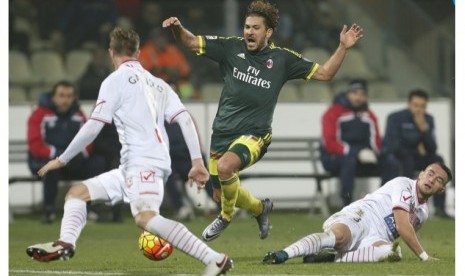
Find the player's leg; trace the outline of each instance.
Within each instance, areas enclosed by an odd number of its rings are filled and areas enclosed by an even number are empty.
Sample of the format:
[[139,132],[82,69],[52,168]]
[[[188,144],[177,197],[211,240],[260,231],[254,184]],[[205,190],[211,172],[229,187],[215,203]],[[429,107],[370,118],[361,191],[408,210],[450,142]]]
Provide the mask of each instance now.
[[[202,235],[205,240],[209,241],[218,237],[221,233],[229,224],[234,214],[234,206],[246,210],[256,217],[259,226],[260,236],[263,239],[267,237],[269,229],[269,221],[268,216],[274,206],[268,198],[262,201],[254,197],[245,189],[241,186],[238,171],[250,166],[259,160],[266,151],[271,139],[271,135],[267,135],[265,138],[257,137],[250,135],[243,135],[231,143],[226,153],[222,155],[217,151],[212,150],[209,166],[212,182],[216,187],[220,186],[222,194],[221,199],[222,210],[220,216],[207,226]],[[212,140],[213,145],[216,140]],[[221,156],[218,160],[217,156]]]
[[38,261],[67,260],[74,256],[75,245],[76,241],[80,234],[86,222],[87,211],[86,208],[86,203],[89,197],[87,188],[84,184],[79,183],[72,186],[68,192],[65,200],[63,217],[61,226],[60,237],[57,241],[42,244],[38,244],[28,247],[26,251],[29,256]]
[[153,177],[152,181],[145,181],[143,185],[138,184],[140,178],[132,177],[131,180],[132,185],[127,189],[132,213],[136,223],[139,227],[157,235],[164,239],[179,250],[207,265],[205,274],[212,275],[217,275],[229,271],[232,267],[232,260],[224,254],[219,253],[210,248],[192,233],[182,223],[163,217],[159,212],[160,203],[162,203],[164,191],[163,179],[159,177]]
[[386,261],[393,262],[400,261],[402,257],[401,250],[398,242],[391,243],[386,241],[379,241],[369,246],[362,246],[353,251],[341,252],[336,254],[334,261],[337,262],[377,262]]
[[[249,135],[245,135],[234,141],[230,147],[229,151],[236,153],[237,156],[241,158],[241,164],[240,171],[251,166],[260,160],[266,152],[268,147],[271,142],[271,134],[268,134],[263,137],[257,137]],[[256,218],[259,228],[259,237],[264,240],[268,235],[270,226],[269,215],[273,208],[273,202],[269,199],[260,200],[251,195],[244,187],[239,186],[238,196],[236,202],[236,207],[246,210]]]
[[213,199],[220,203],[221,208],[220,213],[217,218],[205,228],[202,234],[202,238],[206,241],[210,241],[216,238],[229,226],[230,220],[228,220],[222,216],[223,211],[223,207],[224,197],[222,194],[222,189],[218,175],[218,169],[217,171],[219,157],[222,154],[219,152],[215,152],[212,150],[210,154],[209,165],[210,178],[210,182],[213,188]]
[[239,171],[252,165],[259,159],[261,151],[264,146],[264,142],[262,138],[249,135],[243,135],[231,143],[226,153],[219,159],[217,167],[218,175],[222,191],[222,217],[229,221],[231,220],[234,213],[234,206],[249,211],[252,215],[257,216],[262,212],[263,206],[260,200],[254,197],[243,188],[241,187],[238,172]]
[[280,251],[274,252],[268,252],[263,261],[264,263],[271,264],[279,264],[284,262],[289,259],[302,256],[311,256],[319,254],[323,249],[330,248],[346,248],[352,239],[351,238],[352,234],[348,226],[342,223],[335,223],[323,233],[315,233],[304,237]]
[[202,238],[206,241],[210,241],[217,238],[228,226],[234,215],[234,209],[238,194],[239,180],[237,173],[240,166],[240,161],[234,153],[227,152],[228,147],[232,141],[228,140],[223,137],[216,137],[212,134],[209,165],[210,178],[213,189],[213,198],[221,203],[221,211],[219,216],[205,228],[202,234]]
[[[381,238],[376,227],[376,223],[374,223],[367,217],[352,217],[354,226],[351,226],[352,232],[356,234],[352,237],[353,240],[359,242],[352,242],[349,246],[338,248],[337,252],[329,252],[325,251],[315,254],[305,256],[304,263],[331,261],[340,262],[377,262],[386,260],[392,262],[401,260],[401,252],[397,242],[393,243],[389,242],[386,238]],[[363,227],[356,228],[357,225],[361,225]],[[359,220],[359,222],[355,222],[355,220]]]
[[27,254],[36,260],[40,261],[67,260],[73,256],[76,247],[76,243],[86,223],[87,211],[87,203],[91,200],[95,201],[100,200],[111,200],[115,202],[122,198],[121,191],[109,191],[105,184],[109,186],[114,184],[119,185],[120,181],[124,182],[121,172],[117,170],[113,170],[99,176],[86,180],[82,183],[78,183],[72,186],[66,195],[65,199],[63,219],[62,219],[59,239],[53,242],[33,245],[27,248]]
[[288,259],[302,256],[306,256],[320,253],[321,249],[332,248],[336,250],[345,250],[354,246],[358,240],[360,240],[364,233],[364,226],[357,215],[352,213],[338,212],[326,220],[323,226],[324,232],[311,234],[299,240],[280,251],[272,251],[268,252],[263,260],[264,263],[271,264],[278,264],[283,263]]
[[283,263],[289,259],[301,256],[305,256],[311,254],[319,252],[325,248],[330,248],[335,246],[336,237],[333,231],[329,231],[327,232],[310,234],[310,235],[304,237],[283,249],[278,251],[271,251],[266,254],[263,260],[263,263],[268,264],[278,264]]

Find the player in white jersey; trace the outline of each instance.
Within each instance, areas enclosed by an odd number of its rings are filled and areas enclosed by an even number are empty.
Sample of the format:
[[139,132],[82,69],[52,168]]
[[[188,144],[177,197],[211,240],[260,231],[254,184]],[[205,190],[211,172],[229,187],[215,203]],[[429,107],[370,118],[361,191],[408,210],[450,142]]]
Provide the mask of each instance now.
[[324,232],[311,234],[279,251],[269,251],[262,261],[267,264],[280,264],[291,258],[304,256],[304,262],[376,262],[385,260],[398,262],[401,258],[400,248],[395,240],[400,237],[415,254],[423,261],[437,261],[438,259],[427,254],[420,243],[416,234],[428,216],[427,199],[434,195],[445,191],[445,186],[452,178],[451,170],[442,163],[433,163],[420,173],[416,180],[403,177],[397,177],[390,181],[374,192],[347,206],[327,219],[323,225]]
[[37,261],[67,260],[74,255],[77,240],[86,222],[86,203],[90,201],[109,201],[113,203],[123,200],[129,203],[136,225],[163,238],[180,250],[206,264],[204,275],[217,275],[228,272],[233,266],[232,260],[227,256],[214,251],[189,231],[183,224],[163,217],[159,212],[164,192],[164,183],[171,172],[168,139],[164,126],[164,121],[177,122],[180,126],[192,159],[192,168],[189,173],[190,184],[196,183],[198,188],[203,188],[209,176],[203,162],[197,133],[192,119],[177,95],[168,84],[144,70],[137,60],[139,52],[139,36],[135,31],[117,27],[110,34],[110,42],[109,53],[116,70],[104,80],[101,86],[98,98],[89,120],[80,130],[63,154],[40,169],[38,173],[41,177],[48,172],[62,167],[87,145],[93,141],[105,124],[114,121],[122,145],[120,167],[72,186],[66,196],[59,240],[52,242],[34,245],[27,248],[27,254]]

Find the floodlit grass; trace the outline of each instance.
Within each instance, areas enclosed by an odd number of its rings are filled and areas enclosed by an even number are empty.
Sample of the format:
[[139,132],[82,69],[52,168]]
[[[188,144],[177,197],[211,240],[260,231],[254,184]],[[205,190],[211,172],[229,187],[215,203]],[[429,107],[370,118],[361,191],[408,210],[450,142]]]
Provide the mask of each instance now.
[[[455,275],[455,220],[447,220],[429,219],[419,234],[420,240],[428,253],[442,260],[438,263],[423,263],[401,242],[404,259],[398,263],[328,264],[303,264],[300,258],[293,259],[281,265],[264,265],[260,262],[267,251],[280,249],[309,233],[321,231],[323,218],[311,216],[301,212],[274,212],[271,217],[273,227],[268,238],[264,240],[259,239],[255,219],[236,219],[220,237],[209,244],[215,250],[226,253],[233,258],[235,265],[232,275],[360,275]],[[57,239],[60,226],[58,222],[51,225],[42,225],[37,217],[19,216],[9,226],[9,275],[162,275],[185,274],[199,275],[203,271],[204,265],[176,249],[167,260],[158,262],[147,260],[137,248],[137,241],[140,231],[133,223],[132,218],[126,217],[124,223],[119,224],[105,223],[91,223],[86,226],[79,240],[76,255],[68,262],[59,261],[48,263],[40,263],[29,259],[25,252],[26,247],[35,243],[51,241]],[[199,237],[205,226],[209,224],[215,216],[207,217],[200,217],[184,224]]]

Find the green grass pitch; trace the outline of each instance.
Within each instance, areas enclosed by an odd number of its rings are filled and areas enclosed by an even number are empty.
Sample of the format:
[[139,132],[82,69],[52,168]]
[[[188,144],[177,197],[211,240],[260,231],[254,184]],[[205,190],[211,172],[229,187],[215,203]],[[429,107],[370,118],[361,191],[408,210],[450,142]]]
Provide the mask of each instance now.
[[[267,251],[280,249],[309,233],[321,231],[321,226],[324,219],[317,216],[311,216],[303,212],[275,212],[271,216],[272,227],[269,237],[265,240],[259,240],[256,223],[253,218],[235,219],[226,231],[216,240],[208,244],[217,251],[226,253],[234,259],[235,267],[230,275],[455,275],[455,220],[429,219],[419,233],[419,238],[428,253],[441,259],[439,263],[423,263],[401,242],[404,257],[400,263],[327,264],[303,264],[300,258],[293,259],[281,265],[264,265],[260,262]],[[147,260],[138,249],[137,242],[140,231],[133,223],[132,218],[126,216],[123,224],[101,223],[88,223],[82,234],[74,258],[67,262],[59,261],[47,263],[41,263],[31,260],[25,253],[26,247],[35,243],[51,241],[57,238],[60,226],[59,222],[49,225],[42,225],[37,217],[25,216],[18,216],[13,223],[9,224],[9,275],[164,275],[183,274],[198,275],[203,271],[204,265],[176,249],[168,259],[158,262]],[[205,226],[209,224],[214,216],[200,217],[184,224],[199,237]]]

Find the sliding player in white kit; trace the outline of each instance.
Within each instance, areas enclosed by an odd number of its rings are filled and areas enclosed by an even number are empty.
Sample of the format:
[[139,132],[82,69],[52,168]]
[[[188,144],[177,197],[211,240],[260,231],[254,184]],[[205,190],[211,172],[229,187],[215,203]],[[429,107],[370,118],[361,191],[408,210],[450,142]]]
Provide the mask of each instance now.
[[209,176],[203,162],[197,133],[190,115],[176,94],[167,83],[146,71],[137,60],[139,52],[139,37],[136,32],[117,27],[110,34],[110,42],[109,53],[116,70],[103,81],[98,98],[89,120],[80,130],[63,154],[40,169],[38,173],[41,177],[48,172],[62,167],[86,146],[93,141],[105,124],[114,121],[122,145],[120,167],[72,186],[66,196],[59,240],[47,243],[34,245],[27,248],[27,254],[37,261],[67,260],[74,255],[77,240],[86,222],[86,202],[91,201],[110,201],[114,203],[121,200],[129,203],[136,225],[163,238],[180,250],[207,265],[203,275],[217,275],[228,272],[234,266],[230,258],[213,250],[191,233],[183,224],[163,217],[159,212],[164,192],[164,183],[171,172],[167,135],[163,125],[165,120],[171,123],[176,122],[180,125],[192,159],[192,168],[189,174],[190,183],[196,182],[198,188],[202,188]]
[[262,261],[267,264],[280,264],[291,258],[304,256],[304,263],[321,262],[376,262],[385,260],[398,262],[401,258],[400,248],[395,240],[400,237],[415,254],[423,261],[437,261],[438,259],[427,254],[420,243],[416,234],[428,217],[427,199],[435,194],[443,192],[447,183],[452,180],[452,174],[449,168],[441,163],[432,163],[420,173],[416,180],[404,177],[398,177],[388,182],[374,192],[367,195],[363,198],[352,203],[330,217],[323,224],[324,233],[315,233],[307,236],[279,251],[269,251]]

